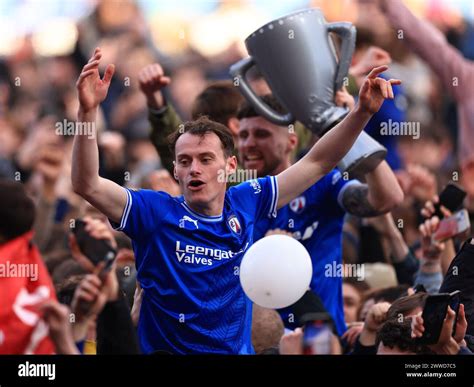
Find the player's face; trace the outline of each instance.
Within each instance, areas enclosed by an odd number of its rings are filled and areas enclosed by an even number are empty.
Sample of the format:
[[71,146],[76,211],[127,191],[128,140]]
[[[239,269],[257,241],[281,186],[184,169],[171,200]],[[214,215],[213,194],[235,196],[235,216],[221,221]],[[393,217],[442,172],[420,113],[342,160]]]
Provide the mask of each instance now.
[[290,135],[287,128],[275,125],[261,117],[241,118],[238,136],[238,144],[239,158],[244,168],[251,170],[256,170],[259,177],[270,175],[275,175],[280,172],[287,159],[292,147],[290,139]]
[[203,208],[209,207],[210,203],[219,198],[223,198],[226,190],[226,176],[235,171],[236,163],[235,157],[225,157],[219,137],[214,133],[210,132],[202,136],[194,135],[187,133],[183,134],[178,140],[175,147],[176,158],[175,161],[175,173],[184,196],[188,204]]
[[360,306],[361,301],[361,297],[359,293],[352,285],[343,283],[343,294],[344,310],[345,322],[348,323],[356,322],[358,320],[357,317],[358,310]]

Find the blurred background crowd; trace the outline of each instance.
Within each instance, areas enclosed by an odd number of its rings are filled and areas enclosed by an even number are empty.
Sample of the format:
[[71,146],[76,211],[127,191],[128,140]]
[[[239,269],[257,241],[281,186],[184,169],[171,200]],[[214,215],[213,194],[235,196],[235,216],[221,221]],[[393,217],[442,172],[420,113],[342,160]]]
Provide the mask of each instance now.
[[[378,118],[365,129],[388,149],[387,161],[396,173],[405,195],[404,202],[386,216],[364,219],[348,215],[344,226],[343,257],[345,263],[366,263],[366,281],[344,280],[345,321],[360,334],[366,317],[386,313],[388,307],[370,308],[380,302],[390,303],[409,294],[416,281],[416,274],[403,275],[396,267],[410,252],[418,271],[429,248],[429,226],[421,232],[419,227],[425,220],[421,212],[448,181],[460,183],[468,194],[464,205],[474,219],[474,178],[474,168],[468,163],[461,168],[459,154],[459,102],[430,64],[422,60],[396,33],[377,1],[333,0],[261,1],[257,0],[193,1],[141,0],[25,1],[1,0],[0,6],[0,179],[21,182],[35,203],[34,238],[61,302],[69,305],[80,296],[74,293],[89,271],[69,236],[72,218],[85,218],[94,234],[107,240],[118,249],[116,268],[118,280],[132,306],[135,292],[134,255],[130,241],[124,234],[113,232],[106,219],[71,190],[71,157],[73,136],[57,135],[58,123],[76,120],[78,103],[75,85],[79,73],[96,47],[101,47],[103,54],[102,64],[115,63],[116,71],[107,98],[101,106],[98,122],[101,176],[133,188],[149,188],[179,194],[179,188],[163,166],[159,155],[150,138],[151,128],[146,96],[140,87],[138,73],[147,65],[158,62],[172,81],[162,92],[183,120],[190,119],[194,100],[212,80],[229,80],[229,66],[247,55],[244,39],[259,26],[281,15],[306,7],[320,7],[328,21],[351,21],[357,28],[357,43],[353,61],[355,65],[366,54],[390,64],[389,77],[404,80],[393,101],[387,101]],[[474,6],[471,0],[462,1],[408,0],[404,3],[417,16],[430,22],[466,60],[474,60]],[[272,312],[256,308],[254,344],[257,352],[277,346],[283,334],[283,325]],[[427,292],[437,292],[462,239],[448,241],[437,253],[439,278],[423,284]],[[420,136],[384,136],[379,133],[380,121],[419,122]],[[97,352],[96,318],[101,310],[86,313],[87,329],[76,336],[75,341],[85,341],[84,353]],[[359,83],[356,75],[352,77],[347,90],[356,97]],[[314,141],[308,134],[300,153]],[[107,293],[104,303],[116,298]],[[7,214],[12,208],[3,208],[0,213]],[[137,310],[132,310],[132,319],[136,321]],[[1,231],[8,229],[8,224],[2,224]],[[371,319],[370,329],[378,325]],[[473,126],[473,114],[468,118]],[[288,338],[282,343],[288,347]]]

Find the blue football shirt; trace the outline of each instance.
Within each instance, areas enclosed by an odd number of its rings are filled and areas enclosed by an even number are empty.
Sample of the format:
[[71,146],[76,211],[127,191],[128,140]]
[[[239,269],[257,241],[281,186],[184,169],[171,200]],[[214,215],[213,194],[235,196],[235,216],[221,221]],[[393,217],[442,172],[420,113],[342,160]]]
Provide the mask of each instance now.
[[[300,241],[306,248],[311,256],[313,268],[313,275],[310,286],[313,291],[318,294],[326,309],[331,315],[335,323],[338,333],[342,334],[346,329],[344,320],[341,271],[337,270],[342,263],[342,228],[345,211],[342,205],[342,196],[347,186],[361,183],[356,180],[343,179],[341,173],[335,168],[299,196],[280,209],[276,218],[259,220],[255,228],[255,241],[265,236],[266,231],[278,228],[291,232],[294,238]],[[285,307],[280,313],[287,327],[292,328],[296,327],[289,315],[290,309]]]
[[141,347],[144,353],[162,350],[180,354],[199,353],[252,354],[251,333],[252,303],[244,293],[239,281],[239,267],[244,254],[252,244],[255,222],[265,218],[275,216],[278,197],[276,177],[265,177],[243,183],[229,189],[226,193],[223,211],[220,216],[204,216],[191,210],[182,196],[173,197],[165,193],[148,190],[127,190],[127,203],[117,229],[122,230],[132,239],[136,260],[137,278],[144,292],[138,325],[138,334]]

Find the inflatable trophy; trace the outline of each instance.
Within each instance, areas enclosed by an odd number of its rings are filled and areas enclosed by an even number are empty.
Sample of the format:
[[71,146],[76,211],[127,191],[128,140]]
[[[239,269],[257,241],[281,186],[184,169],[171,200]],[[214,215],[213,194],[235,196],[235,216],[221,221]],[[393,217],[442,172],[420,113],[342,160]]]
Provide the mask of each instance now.
[[[231,66],[230,73],[237,82],[241,92],[261,116],[278,125],[288,125],[298,120],[315,133],[321,136],[344,118],[348,113],[348,109],[336,106],[334,102],[335,91],[341,88],[347,75],[355,46],[356,31],[352,24],[347,22],[327,23],[320,9],[307,9],[280,18],[266,24],[247,37],[245,43],[250,56]],[[386,149],[363,131],[354,145],[339,165],[340,169],[354,176],[362,175],[374,169],[385,157]],[[263,103],[250,87],[246,79],[246,73],[255,65],[268,84],[273,94],[287,110],[288,114],[279,114]],[[330,34],[332,32],[341,38],[340,55],[337,55],[335,46]]]

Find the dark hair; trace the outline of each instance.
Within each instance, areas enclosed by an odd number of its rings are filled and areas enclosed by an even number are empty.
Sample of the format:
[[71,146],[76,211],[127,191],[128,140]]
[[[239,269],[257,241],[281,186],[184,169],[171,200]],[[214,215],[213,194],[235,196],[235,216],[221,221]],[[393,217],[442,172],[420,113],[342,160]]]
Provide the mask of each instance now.
[[72,303],[75,291],[81,282],[85,277],[85,273],[80,275],[74,275],[64,279],[62,282],[56,285],[56,292],[58,300],[61,304],[69,305],[69,307]]
[[207,116],[212,120],[227,126],[230,118],[236,117],[240,106],[243,103],[244,99],[238,90],[231,81],[219,81],[209,85],[198,95],[193,104],[192,109],[192,119],[195,120],[202,116]]
[[234,143],[232,134],[226,126],[220,123],[212,121],[207,116],[203,116],[193,121],[188,121],[181,126],[173,133],[168,138],[171,152],[175,155],[175,148],[177,141],[183,134],[187,133],[202,137],[208,133],[214,133],[219,137],[225,157],[230,157],[234,152]]
[[394,302],[398,298],[406,296],[409,285],[399,285],[370,291],[366,294],[364,298],[364,302],[368,300],[373,298],[375,303],[385,301],[390,303]]
[[0,196],[1,200],[0,205],[0,237],[6,241],[11,240],[31,230],[35,217],[35,207],[33,201],[27,194],[23,184],[7,180],[0,180]]
[[343,284],[346,284],[351,286],[355,288],[358,292],[362,294],[370,289],[370,286],[364,280],[360,281],[360,280],[354,277],[344,277],[343,280]]
[[403,351],[408,351],[419,354],[429,352],[425,347],[418,344],[411,336],[411,318],[406,318],[400,321],[396,319],[390,319],[385,322],[377,332],[376,341],[376,348],[382,343],[384,346],[392,349],[396,347]]
[[[286,114],[288,113],[278,100],[271,94],[268,94],[260,97],[261,101],[268,106],[273,110],[280,114]],[[237,118],[240,119],[248,118],[259,117],[260,115],[255,109],[252,104],[247,101],[245,101],[241,106],[237,114]]]
[[358,316],[361,317],[365,305],[369,300],[373,299],[374,303],[384,302],[393,303],[397,299],[401,297],[407,296],[407,291],[410,285],[399,285],[397,286],[388,287],[386,288],[369,290],[363,294],[362,301],[360,307],[358,311]]
[[377,43],[374,38],[374,34],[370,28],[363,27],[359,27],[361,28],[357,28],[356,46],[356,50],[362,48],[369,47],[375,45]]
[[67,258],[54,268],[54,270],[52,273],[52,277],[53,283],[57,286],[67,279],[77,275],[84,275],[88,273],[75,259],[71,258]]
[[427,293],[420,292],[409,296],[402,297],[394,301],[391,305],[387,313],[387,319],[398,318],[400,315],[405,316],[411,311],[418,307],[423,308],[427,299],[428,295]]

